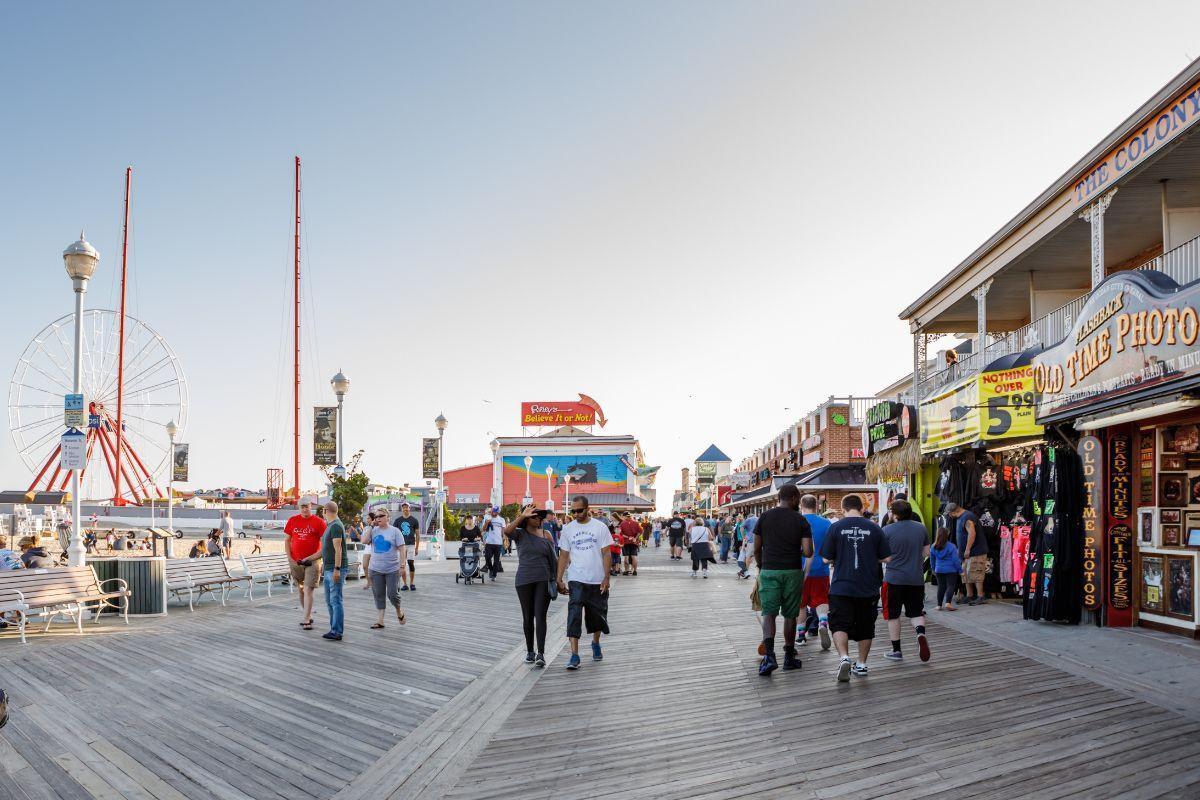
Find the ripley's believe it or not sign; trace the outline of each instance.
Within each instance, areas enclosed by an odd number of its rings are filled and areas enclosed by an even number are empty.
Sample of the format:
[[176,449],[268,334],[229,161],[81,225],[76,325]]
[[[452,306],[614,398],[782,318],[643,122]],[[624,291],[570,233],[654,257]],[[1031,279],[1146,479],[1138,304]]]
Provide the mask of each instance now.
[[1066,339],[1032,357],[1033,387],[1037,394],[1037,414],[1039,421],[1064,418],[1100,399],[1119,398],[1148,388],[1170,385],[1200,372],[1200,318],[1195,307],[1200,301],[1200,283],[1181,288],[1172,278],[1155,271],[1120,272],[1106,280],[1090,296]]
[[578,401],[522,402],[521,407],[521,427],[564,426],[592,426],[598,424],[603,428],[607,421],[598,403],[588,395],[580,394]]
[[1031,366],[1025,366],[983,372],[958,381],[922,400],[920,408],[921,452],[928,453],[988,441],[1039,436],[1044,432],[1035,419],[1034,383]]

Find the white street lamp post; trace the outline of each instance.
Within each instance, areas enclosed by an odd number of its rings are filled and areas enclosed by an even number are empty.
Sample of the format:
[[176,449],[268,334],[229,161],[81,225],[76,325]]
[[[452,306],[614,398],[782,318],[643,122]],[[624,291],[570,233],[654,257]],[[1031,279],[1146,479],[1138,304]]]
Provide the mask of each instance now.
[[[63,251],[64,266],[72,281],[75,297],[75,334],[73,368],[73,394],[81,393],[81,379],[83,336],[83,296],[87,289],[88,282],[94,273],[99,259],[98,253],[86,240],[82,230],[79,239]],[[68,547],[68,566],[83,566],[85,562],[85,548],[82,541],[80,495],[80,469],[71,469],[71,488],[72,524],[71,540]]]
[[526,478],[525,494],[523,498],[523,505],[528,505],[532,503],[532,497],[530,485],[531,469],[533,460],[531,456],[527,455],[524,458]]
[[[343,402],[350,386],[350,381],[339,368],[338,372],[331,378],[330,383],[337,399],[337,455],[337,468],[343,468],[343,438],[344,434],[343,419]],[[344,469],[342,475],[344,476]]]
[[[444,482],[444,466],[443,451],[444,433],[448,423],[443,414],[439,414],[434,420],[439,434],[438,446],[439,470],[439,494],[443,495],[439,500],[437,508],[438,532],[438,542],[444,542],[444,505],[448,498],[444,496],[445,489]],[[438,560],[440,556],[440,545],[431,542],[428,549],[431,560]]]
[[170,442],[168,465],[168,531],[169,535],[164,544],[164,554],[167,559],[172,558],[172,544],[175,533],[173,525],[173,480],[175,451],[174,453],[175,437],[179,429],[172,419],[165,426]]
[[493,476],[491,494],[491,506],[500,506],[499,497],[499,488],[496,481],[497,473],[497,462],[498,452],[500,445],[498,439],[493,439],[489,445],[493,453]]
[[570,513],[571,504],[569,492],[569,487],[571,476],[569,472],[564,474],[564,513]]
[[552,496],[552,476],[554,471],[552,466],[547,466],[545,471],[547,478],[547,503],[546,510],[553,510],[554,506],[554,502]]

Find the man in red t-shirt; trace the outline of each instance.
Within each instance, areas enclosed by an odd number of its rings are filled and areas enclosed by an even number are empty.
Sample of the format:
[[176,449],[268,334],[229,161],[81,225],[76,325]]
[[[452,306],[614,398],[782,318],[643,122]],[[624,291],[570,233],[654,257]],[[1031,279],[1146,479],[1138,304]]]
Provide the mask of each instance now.
[[285,551],[288,555],[292,581],[299,588],[303,614],[302,629],[311,630],[313,626],[312,613],[314,595],[320,569],[320,552],[322,536],[325,529],[325,522],[318,516],[312,514],[312,498],[304,497],[300,503],[300,514],[290,518],[285,525]]
[[624,575],[637,575],[637,559],[642,537],[642,526],[634,519],[632,514],[625,514],[621,520],[619,527],[622,543],[622,553],[624,557]]

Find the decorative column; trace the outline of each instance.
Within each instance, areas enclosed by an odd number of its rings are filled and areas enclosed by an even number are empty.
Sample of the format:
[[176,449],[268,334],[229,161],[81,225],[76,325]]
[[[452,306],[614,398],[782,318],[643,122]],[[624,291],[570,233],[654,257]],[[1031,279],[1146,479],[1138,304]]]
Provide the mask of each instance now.
[[1114,188],[1102,196],[1093,204],[1080,214],[1079,218],[1090,223],[1091,235],[1091,286],[1093,290],[1105,279],[1104,252],[1104,215],[1118,189]]
[[913,334],[913,392],[914,398],[920,393],[922,385],[926,379],[928,335],[921,330]]
[[986,314],[986,298],[993,281],[990,277],[982,283],[976,290],[972,291],[972,295],[977,301],[977,352],[982,353],[987,348],[988,337],[986,325],[987,321]]

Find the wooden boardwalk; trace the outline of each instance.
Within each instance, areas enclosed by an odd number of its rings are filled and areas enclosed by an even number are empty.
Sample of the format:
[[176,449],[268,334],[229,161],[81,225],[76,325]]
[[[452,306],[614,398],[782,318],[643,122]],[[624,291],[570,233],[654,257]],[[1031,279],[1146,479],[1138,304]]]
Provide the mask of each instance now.
[[871,677],[839,685],[833,679],[834,656],[807,644],[802,671],[761,679],[755,673],[756,624],[746,599],[750,587],[723,565],[708,580],[690,579],[687,564],[649,553],[641,576],[615,581],[605,661],[571,673],[562,669],[563,602],[551,610],[550,667],[542,672],[524,665],[511,569],[495,586],[458,586],[444,564],[419,573],[420,592],[404,596],[411,623],[375,634],[364,629],[373,613],[366,592],[349,586],[347,641],[331,644],[298,629],[294,599],[235,603],[123,626],[107,623],[81,637],[66,632],[34,637],[22,648],[9,633],[0,637],[0,669],[13,700],[13,719],[0,735],[0,798],[498,798],[827,798],[1200,797],[1200,723],[933,623],[933,661],[895,664],[873,657]]

